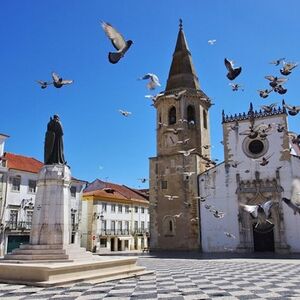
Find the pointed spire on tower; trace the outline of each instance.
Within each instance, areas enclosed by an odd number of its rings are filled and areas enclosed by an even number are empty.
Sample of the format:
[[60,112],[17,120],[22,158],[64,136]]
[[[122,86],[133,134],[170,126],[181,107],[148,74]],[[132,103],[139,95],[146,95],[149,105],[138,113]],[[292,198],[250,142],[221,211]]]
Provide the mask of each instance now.
[[166,91],[182,88],[183,89],[188,88],[198,90],[200,89],[198,78],[196,75],[195,69],[192,60],[191,54],[188,47],[183,29],[182,19],[179,19],[179,30],[176,43],[175,50],[173,54],[173,59],[171,65],[167,82]]

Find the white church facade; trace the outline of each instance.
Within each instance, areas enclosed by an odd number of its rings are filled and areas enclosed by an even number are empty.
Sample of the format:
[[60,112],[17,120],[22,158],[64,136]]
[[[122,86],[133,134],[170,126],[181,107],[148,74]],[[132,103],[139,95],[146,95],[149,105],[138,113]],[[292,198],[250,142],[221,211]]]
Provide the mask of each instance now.
[[[290,199],[292,191],[292,182],[294,178],[300,177],[300,166],[299,147],[297,143],[293,143],[288,135],[287,112],[284,107],[275,108],[269,113],[254,111],[251,103],[248,113],[231,116],[223,116],[223,124],[224,162],[200,174],[198,178],[199,193],[204,199],[200,203],[200,219],[202,250],[208,252],[241,251],[245,252],[264,251],[273,251],[279,253],[300,252],[300,215],[295,213],[287,204],[282,201],[283,197]],[[257,219],[243,209],[243,205],[254,205],[263,204],[270,200],[274,202],[268,220],[275,226],[266,231],[256,229]],[[269,128],[267,135],[252,137],[244,134],[252,124],[257,128]],[[224,217],[218,219],[210,212],[215,209],[224,213]],[[269,157],[267,164],[262,163],[262,157]],[[283,130],[278,129],[278,125],[282,126]],[[228,236],[226,233],[233,234]]]

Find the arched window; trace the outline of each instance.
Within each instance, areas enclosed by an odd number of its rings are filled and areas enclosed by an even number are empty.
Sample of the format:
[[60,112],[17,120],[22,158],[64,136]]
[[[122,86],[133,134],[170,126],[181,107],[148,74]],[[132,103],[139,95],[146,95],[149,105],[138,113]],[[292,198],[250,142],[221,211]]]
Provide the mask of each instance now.
[[189,122],[193,121],[195,124],[195,109],[193,105],[188,105],[187,110],[187,121]]
[[173,223],[171,219],[169,222],[169,230],[171,234],[173,231]]
[[169,111],[169,116],[168,121],[169,119],[169,125],[175,124],[176,122],[176,108],[173,106],[172,106]]
[[206,130],[207,128],[207,114],[206,110],[203,110],[203,125]]

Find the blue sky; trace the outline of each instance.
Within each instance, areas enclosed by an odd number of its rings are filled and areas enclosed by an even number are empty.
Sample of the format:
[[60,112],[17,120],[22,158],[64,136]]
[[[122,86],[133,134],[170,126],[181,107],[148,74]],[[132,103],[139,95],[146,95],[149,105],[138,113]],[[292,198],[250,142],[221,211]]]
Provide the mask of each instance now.
[[[282,101],[282,96],[273,93],[265,100],[258,96],[257,89],[269,87],[264,75],[278,75],[280,70],[267,62],[283,56],[292,61],[300,61],[299,19],[300,3],[296,0],[278,1],[272,0],[208,0],[165,0],[161,1],[127,0],[102,1],[98,0],[80,1],[69,0],[59,1],[14,0],[2,2],[0,13],[0,77],[1,87],[0,91],[1,111],[0,132],[11,135],[6,144],[6,151],[34,157],[43,161],[43,146],[46,127],[49,117],[55,113],[60,115],[64,128],[65,156],[71,168],[73,176],[90,181],[98,178],[135,187],[147,187],[149,183],[141,184],[136,178],[148,177],[149,163],[148,158],[156,155],[155,110],[144,96],[149,93],[146,88],[146,82],[138,81],[138,77],[150,72],[159,75],[162,86],[157,92],[164,89],[167,78],[178,31],[178,19],[183,18],[184,29],[202,90],[212,98],[215,104],[210,111],[213,158],[223,159],[221,113],[223,108],[227,114],[247,111],[251,100],[257,109],[260,105]],[[132,39],[134,44],[123,59],[116,65],[109,64],[106,54],[113,49],[100,25],[100,20],[110,22],[128,39]],[[235,93],[230,90],[223,61],[225,57],[232,59],[244,69],[236,81],[244,85],[245,91]],[[74,79],[74,84],[60,89],[49,88],[41,90],[34,80],[49,79],[53,70],[66,79]],[[300,70],[298,66],[290,76],[286,85],[288,92],[284,97],[287,103],[299,105],[299,92],[297,88],[300,81]],[[298,116],[289,119],[290,130],[297,131],[299,120]],[[133,114],[126,119],[118,113],[118,109],[130,110]],[[207,39],[218,39],[214,46],[208,46]]]

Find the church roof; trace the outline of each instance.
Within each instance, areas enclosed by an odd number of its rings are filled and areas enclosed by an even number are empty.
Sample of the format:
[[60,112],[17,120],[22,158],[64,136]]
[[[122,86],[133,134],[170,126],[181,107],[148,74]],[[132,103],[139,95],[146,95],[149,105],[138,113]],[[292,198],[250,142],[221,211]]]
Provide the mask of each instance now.
[[173,54],[173,58],[170,69],[166,87],[166,91],[177,89],[184,89],[186,88],[198,90],[200,89],[198,78],[193,64],[191,55],[185,36],[182,26],[182,21],[180,18],[180,23],[175,50]]

